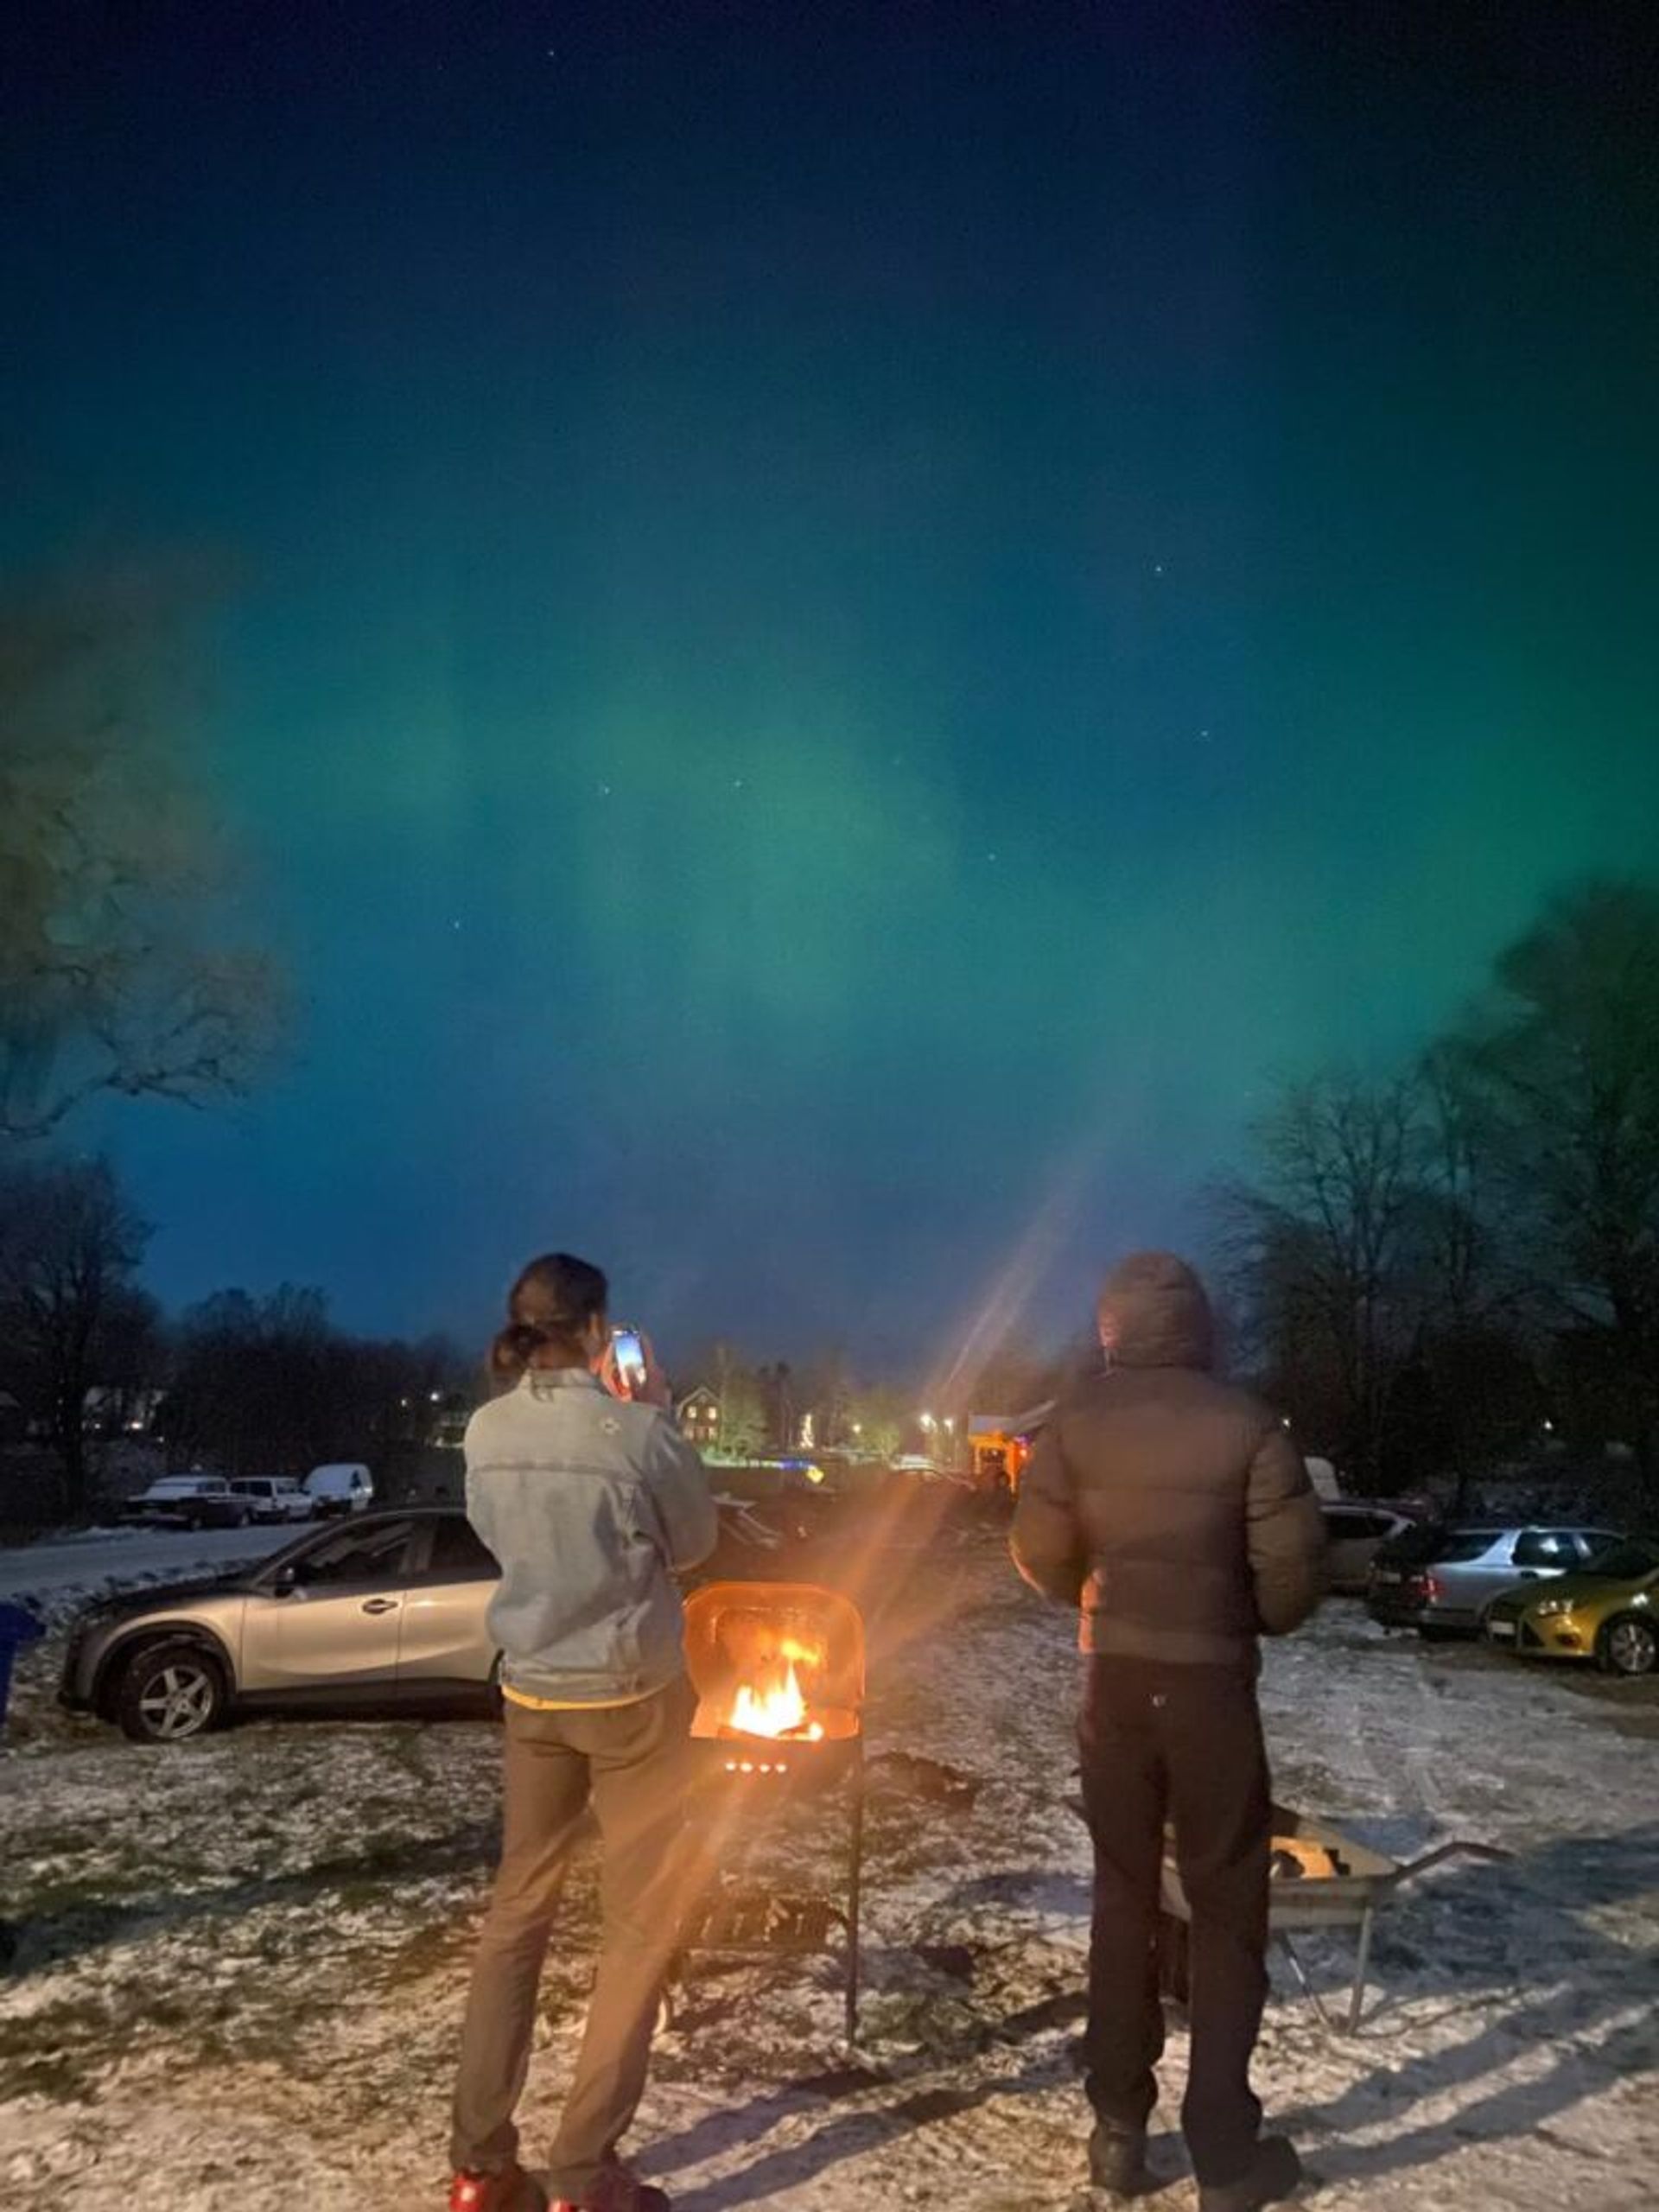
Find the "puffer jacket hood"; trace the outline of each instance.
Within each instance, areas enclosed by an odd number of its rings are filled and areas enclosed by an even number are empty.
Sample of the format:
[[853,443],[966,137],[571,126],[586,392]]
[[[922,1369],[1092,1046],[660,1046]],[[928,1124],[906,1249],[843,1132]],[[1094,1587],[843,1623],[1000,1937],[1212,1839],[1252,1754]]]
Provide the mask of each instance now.
[[1103,1334],[1109,1334],[1109,1357],[1114,1368],[1182,1368],[1208,1372],[1214,1366],[1215,1321],[1203,1284],[1195,1271],[1173,1254],[1153,1251],[1132,1255],[1121,1262],[1108,1278],[1098,1303]]

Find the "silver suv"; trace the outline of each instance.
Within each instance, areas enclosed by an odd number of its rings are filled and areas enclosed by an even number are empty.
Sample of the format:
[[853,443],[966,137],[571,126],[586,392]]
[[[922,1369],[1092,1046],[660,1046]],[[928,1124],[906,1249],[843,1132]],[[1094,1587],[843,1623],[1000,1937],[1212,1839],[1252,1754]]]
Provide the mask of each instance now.
[[1427,1640],[1480,1632],[1487,1606],[1501,1593],[1516,1586],[1576,1571],[1594,1554],[1617,1540],[1617,1532],[1573,1523],[1551,1526],[1442,1526],[1408,1530],[1383,1545],[1373,1567],[1367,1591],[1368,1609],[1373,1619],[1388,1627],[1415,1628]]
[[80,1616],[72,1630],[60,1693],[63,1704],[117,1723],[135,1741],[176,1741],[201,1733],[233,1711],[267,1709],[353,1711],[443,1708],[488,1709],[495,1654],[485,1617],[499,1573],[497,1562],[458,1510],[363,1515],[308,1535],[270,1559],[216,1578],[106,1599]]

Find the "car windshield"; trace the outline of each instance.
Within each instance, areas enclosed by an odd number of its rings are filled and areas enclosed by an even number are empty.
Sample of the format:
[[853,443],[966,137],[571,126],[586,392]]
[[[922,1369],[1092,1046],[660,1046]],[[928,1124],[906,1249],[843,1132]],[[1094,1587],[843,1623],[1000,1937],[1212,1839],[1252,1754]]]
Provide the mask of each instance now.
[[1619,1580],[1636,1580],[1659,1569],[1659,1547],[1639,1541],[1619,1539],[1592,1553],[1581,1572],[1599,1578]]

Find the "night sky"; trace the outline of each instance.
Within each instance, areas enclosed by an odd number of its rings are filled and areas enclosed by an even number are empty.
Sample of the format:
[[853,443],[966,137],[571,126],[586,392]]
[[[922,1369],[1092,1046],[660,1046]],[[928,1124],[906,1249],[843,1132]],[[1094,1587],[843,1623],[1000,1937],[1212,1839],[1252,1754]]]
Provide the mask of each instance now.
[[485,1335],[519,1259],[563,1244],[609,1266],[623,1311],[681,1345],[719,1330],[785,1355],[833,1339],[874,1363],[944,1361],[987,1300],[1041,1334],[1071,1326],[1114,1253],[1200,1236],[1193,1192],[1230,1160],[1278,1077],[1338,1056],[1386,1063],[1452,1014],[1552,885],[1659,862],[1659,67],[1651,9],[832,5],[251,7],[12,0],[4,21],[3,552],[12,567],[185,544],[221,550],[239,582],[210,629],[213,772],[249,854],[246,915],[291,964],[302,1013],[280,1078],[227,1113],[124,1107],[106,1130],[156,1232],[149,1281],[175,1305],[224,1283],[321,1282],[349,1326]]

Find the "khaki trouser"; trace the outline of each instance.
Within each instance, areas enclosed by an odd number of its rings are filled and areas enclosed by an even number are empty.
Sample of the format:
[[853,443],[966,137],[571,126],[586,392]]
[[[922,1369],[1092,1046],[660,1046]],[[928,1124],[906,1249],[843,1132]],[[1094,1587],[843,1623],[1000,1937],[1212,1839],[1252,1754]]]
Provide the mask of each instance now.
[[694,1855],[683,1832],[693,1694],[683,1678],[640,1702],[613,1709],[544,1711],[506,1703],[503,1853],[473,1970],[453,2115],[452,2161],[457,2170],[493,2171],[513,2160],[519,2141],[512,2117],[527,2075],[540,1973],[573,1843],[590,1801],[601,1834],[602,1941],[581,2051],[554,2149],[549,2183],[553,2196],[581,2201],[632,2122],[643,2091],[663,1986],[696,1878]]

